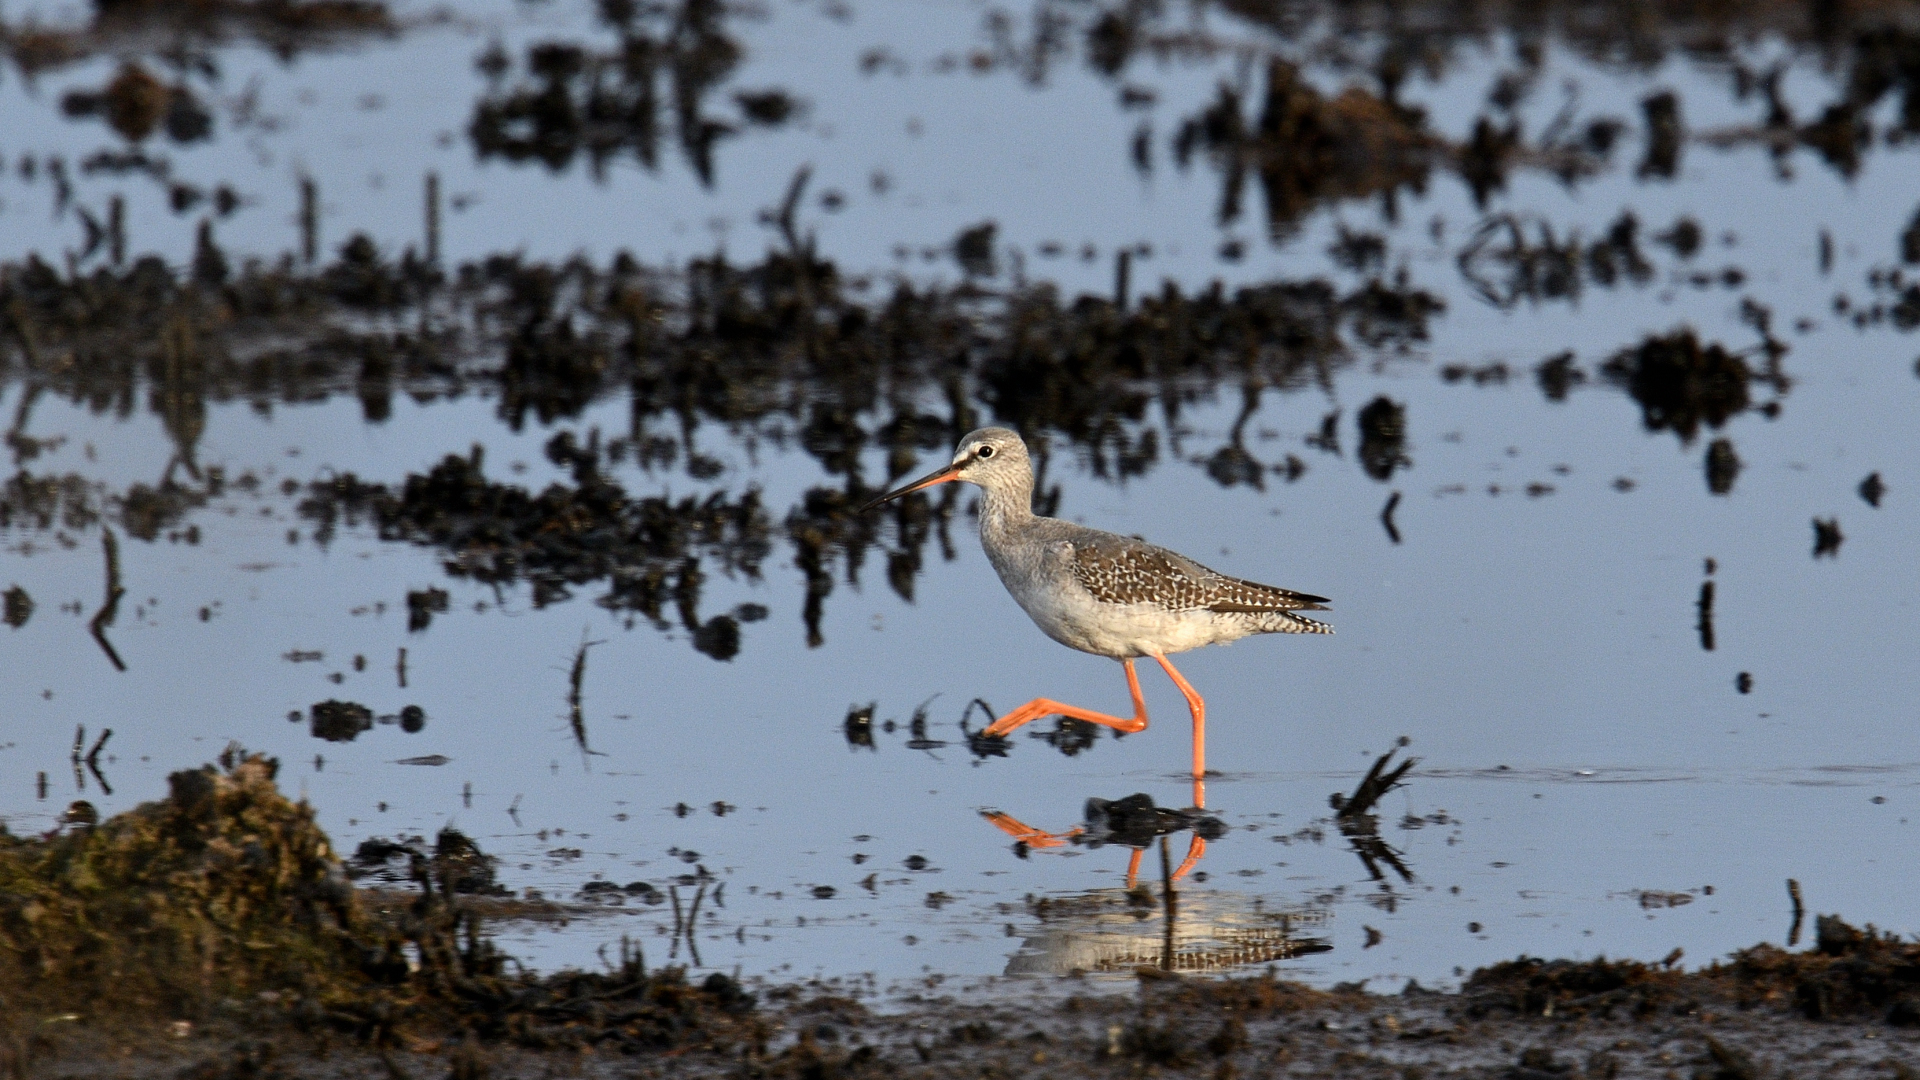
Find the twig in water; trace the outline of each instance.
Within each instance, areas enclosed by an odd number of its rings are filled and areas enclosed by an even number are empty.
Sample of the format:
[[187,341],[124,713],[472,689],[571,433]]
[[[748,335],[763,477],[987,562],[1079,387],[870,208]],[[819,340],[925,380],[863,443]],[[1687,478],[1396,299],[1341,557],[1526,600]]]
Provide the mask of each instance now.
[[976,706],[981,710],[989,725],[996,719],[996,715],[989,703],[985,702],[982,698],[976,697],[968,703],[960,719],[963,730],[973,711]]
[[697,927],[697,918],[698,910],[706,890],[706,882],[701,882],[689,910],[685,932],[685,937],[691,958],[695,967],[702,966],[698,952],[695,934]]
[[1789,947],[1797,946],[1805,913],[1800,884],[1797,880],[1789,878],[1787,882],[1788,893],[1792,904],[1792,921],[1787,942]]
[[1401,537],[1394,520],[1394,514],[1401,499],[1401,493],[1395,490],[1390,496],[1381,512],[1380,519],[1393,544],[1401,544]]
[[1354,819],[1367,813],[1384,794],[1401,784],[1406,773],[1418,762],[1419,758],[1408,758],[1390,771],[1387,767],[1397,749],[1390,750],[1377,759],[1351,795],[1343,798],[1336,793],[1330,801],[1339,819]]
[[1714,612],[1715,584],[1710,578],[1702,583],[1696,604],[1698,615],[1696,628],[1704,651],[1714,651],[1715,645]]
[[111,529],[103,527],[102,534],[106,566],[106,582],[105,601],[90,623],[91,634],[117,669],[123,672],[128,668],[104,634],[105,628],[111,626],[117,617],[118,604],[125,592],[120,575],[117,538]]
[[399,688],[407,688],[407,651],[405,647],[399,647],[396,665]]
[[1372,830],[1348,835],[1350,847],[1360,859],[1371,880],[1387,885],[1387,878],[1380,868],[1383,863],[1400,876],[1402,880],[1410,884],[1415,880],[1410,868],[1405,864],[1402,853],[1390,846]]
[[89,766],[95,765],[104,746],[113,734],[112,728],[104,729],[87,754],[85,760]]
[[674,916],[674,925],[669,955],[669,960],[675,959],[684,931],[684,919],[680,900],[677,890],[677,885],[670,884],[668,890]]
[[83,760],[106,796],[111,796],[114,792],[99,767],[98,758],[104,746],[114,732],[108,728],[103,730]]
[[584,759],[588,755],[603,756],[589,748],[583,709],[583,683],[588,649],[594,645],[604,643],[600,641],[587,641],[583,633],[583,639],[577,651],[570,674],[570,689],[568,697],[570,726]]
[[85,778],[83,770],[83,759],[82,750],[85,745],[85,725],[77,725],[73,746],[70,756],[70,761],[75,775],[76,789],[85,792]]

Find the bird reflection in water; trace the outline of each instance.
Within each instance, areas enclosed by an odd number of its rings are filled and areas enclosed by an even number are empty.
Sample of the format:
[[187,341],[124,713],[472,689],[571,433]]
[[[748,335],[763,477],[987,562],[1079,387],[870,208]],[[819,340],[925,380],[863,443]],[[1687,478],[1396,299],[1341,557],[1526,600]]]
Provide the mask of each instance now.
[[[1144,967],[1187,972],[1220,971],[1328,951],[1332,946],[1323,938],[1300,936],[1301,928],[1324,926],[1329,914],[1323,909],[1269,912],[1261,898],[1226,892],[1184,892],[1173,887],[1204,854],[1206,841],[1224,835],[1225,825],[1202,811],[1157,807],[1145,793],[1118,800],[1088,799],[1085,825],[1058,834],[1035,829],[1002,812],[987,812],[982,815],[1027,848],[1122,845],[1132,848],[1125,887],[1029,900],[1029,910],[1041,924],[1009,961],[1006,974],[1132,972]],[[1161,883],[1158,897],[1137,879],[1142,855],[1158,841]],[[1168,834],[1189,829],[1195,834],[1186,859],[1174,869],[1167,840]]]
[[1196,809],[1184,810],[1156,806],[1150,796],[1140,792],[1119,800],[1088,799],[1085,810],[1086,824],[1058,833],[1034,828],[1001,811],[984,811],[984,817],[1027,849],[1048,849],[1072,845],[1094,848],[1115,844],[1132,848],[1125,882],[1128,889],[1136,887],[1142,855],[1156,839],[1190,828],[1193,834],[1185,859],[1168,875],[1170,882],[1183,879],[1205,854],[1207,841],[1224,835],[1227,826],[1204,810],[1204,794],[1196,782]]
[[[1331,910],[1317,905],[1284,910],[1269,910],[1264,899],[1231,892],[1175,889],[1206,853],[1207,842],[1225,836],[1226,824],[1200,808],[1184,810],[1156,806],[1146,793],[1115,800],[1088,799],[1084,824],[1059,833],[1037,829],[1001,811],[983,811],[983,818],[1017,841],[1018,852],[1078,846],[1096,848],[1114,844],[1132,848],[1124,887],[1029,899],[1027,908],[1040,924],[1010,960],[1006,974],[1131,972],[1143,967],[1190,972],[1222,971],[1330,951],[1326,937],[1300,933],[1326,926]],[[1398,747],[1379,757],[1349,796],[1336,793],[1331,799],[1335,825],[1380,891],[1367,902],[1391,912],[1398,904],[1393,878],[1409,884],[1416,879],[1402,852],[1382,839],[1374,807],[1384,794],[1401,786],[1418,759],[1394,760]],[[1144,853],[1158,846],[1161,882],[1158,896],[1138,879]],[[1175,868],[1168,844],[1170,834],[1190,830],[1193,836],[1185,859]],[[1204,794],[1196,783],[1195,802],[1204,805]],[[1309,832],[1317,844],[1323,835],[1316,827]]]

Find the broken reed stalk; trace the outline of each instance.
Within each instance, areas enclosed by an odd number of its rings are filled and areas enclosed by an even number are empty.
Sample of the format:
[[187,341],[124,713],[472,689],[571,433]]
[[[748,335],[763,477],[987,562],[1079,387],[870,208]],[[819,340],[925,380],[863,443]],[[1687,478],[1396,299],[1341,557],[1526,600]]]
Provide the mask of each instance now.
[[1792,921],[1788,937],[1788,946],[1793,947],[1798,944],[1805,912],[1800,884],[1796,879],[1788,878],[1787,883],[1788,892],[1792,905]]
[[1396,750],[1390,750],[1377,759],[1351,795],[1338,803],[1335,816],[1340,819],[1352,819],[1367,813],[1383,795],[1402,783],[1403,776],[1418,762],[1419,758],[1408,758],[1390,771],[1386,768]]
[[117,538],[110,528],[103,527],[102,534],[106,568],[106,580],[105,599],[103,605],[90,622],[90,632],[118,671],[125,672],[127,667],[104,633],[106,627],[111,626],[117,617],[118,605],[126,590],[121,582]]
[[1400,491],[1393,491],[1390,496],[1380,514],[1380,519],[1392,542],[1397,545],[1401,543],[1401,536],[1394,520],[1394,515],[1402,497]]

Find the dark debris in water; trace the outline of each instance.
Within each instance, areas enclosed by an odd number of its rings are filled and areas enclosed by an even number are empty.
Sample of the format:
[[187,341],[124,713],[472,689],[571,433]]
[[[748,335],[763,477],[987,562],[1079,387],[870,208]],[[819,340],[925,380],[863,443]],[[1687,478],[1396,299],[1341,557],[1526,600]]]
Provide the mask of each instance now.
[[1880,502],[1887,489],[1878,471],[1869,474],[1858,486],[1857,491],[1861,498],[1876,509],[1880,506]]
[[1375,480],[1384,482],[1390,479],[1397,468],[1412,465],[1406,450],[1406,407],[1383,396],[1378,396],[1359,412],[1358,421],[1360,439],[1359,458],[1366,473]]
[[1715,495],[1730,495],[1743,464],[1728,438],[1715,438],[1709,445],[1705,459],[1705,473],[1709,492]]
[[312,705],[310,712],[310,732],[313,737],[332,742],[350,742],[373,726],[374,716],[372,709],[357,703],[331,699]]
[[1813,558],[1818,559],[1823,557],[1836,558],[1845,538],[1840,528],[1837,518],[1813,518],[1814,539]]
[[453,893],[493,896],[508,896],[508,890],[497,881],[498,859],[483,852],[475,842],[457,829],[450,826],[441,829],[430,848],[418,835],[390,840],[375,837],[363,841],[345,864],[347,876],[353,880],[371,879],[393,885],[411,883],[422,871]]
[[10,628],[18,629],[26,625],[36,607],[29,593],[21,586],[14,584],[0,596],[0,617]]
[[1702,425],[1718,429],[1731,417],[1747,410],[1751,403],[1749,387],[1757,376],[1742,357],[1718,343],[1702,343],[1691,328],[1683,328],[1665,335],[1650,335],[1637,346],[1623,350],[1603,364],[1602,372],[1610,381],[1623,387],[1641,405],[1644,425],[1649,431],[1672,430],[1684,443],[1692,441]]

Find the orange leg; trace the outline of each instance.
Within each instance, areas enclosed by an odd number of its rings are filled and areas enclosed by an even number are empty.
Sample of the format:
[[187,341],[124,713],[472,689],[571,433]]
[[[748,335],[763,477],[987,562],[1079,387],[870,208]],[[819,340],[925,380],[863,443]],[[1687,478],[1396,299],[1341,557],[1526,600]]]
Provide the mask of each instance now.
[[1185,858],[1171,876],[1172,880],[1177,881],[1186,876],[1204,855],[1207,847],[1206,841],[1196,833],[1190,844],[1189,850]]
[[1187,699],[1193,720],[1193,774],[1195,781],[1195,805],[1204,808],[1204,788],[1201,781],[1205,774],[1205,704],[1200,695],[1163,655],[1155,658]]
[[1078,826],[1064,833],[1051,833],[1028,826],[1009,815],[995,810],[981,814],[991,823],[1009,835],[1033,848],[1050,848],[1064,846],[1071,837],[1085,831]]
[[[1060,715],[1110,727],[1125,733],[1133,733],[1146,729],[1148,721],[1146,708],[1132,659],[1122,660],[1136,713],[1130,720],[1065,704],[1045,698],[1034,699],[995,721],[985,729],[984,734],[990,736],[1003,736],[1023,725],[1050,715]],[[1190,700],[1198,700],[1189,689]]]
[[1133,889],[1137,883],[1139,867],[1145,849],[1133,849],[1127,871],[1125,887],[1129,890]]

